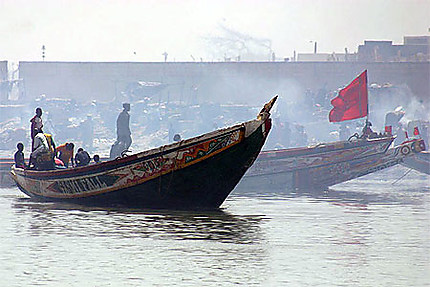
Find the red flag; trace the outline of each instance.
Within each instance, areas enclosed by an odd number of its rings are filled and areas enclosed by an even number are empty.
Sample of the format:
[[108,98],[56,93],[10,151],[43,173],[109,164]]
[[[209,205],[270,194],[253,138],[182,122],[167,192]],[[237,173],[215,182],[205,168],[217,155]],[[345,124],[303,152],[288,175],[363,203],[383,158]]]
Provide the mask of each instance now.
[[338,122],[360,118],[367,116],[368,112],[368,102],[367,79],[367,70],[365,70],[347,86],[340,91],[337,96],[331,102],[334,108],[330,111],[329,118],[329,122]]

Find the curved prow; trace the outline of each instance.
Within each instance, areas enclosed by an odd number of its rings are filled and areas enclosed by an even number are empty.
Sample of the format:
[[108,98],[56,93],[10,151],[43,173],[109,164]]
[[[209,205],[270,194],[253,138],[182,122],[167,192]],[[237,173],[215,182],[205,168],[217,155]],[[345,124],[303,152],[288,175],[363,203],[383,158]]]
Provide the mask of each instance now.
[[260,112],[257,117],[258,120],[261,120],[266,119],[269,115],[270,117],[270,111],[272,108],[278,97],[278,95],[277,95],[271,99],[268,103],[266,103]]

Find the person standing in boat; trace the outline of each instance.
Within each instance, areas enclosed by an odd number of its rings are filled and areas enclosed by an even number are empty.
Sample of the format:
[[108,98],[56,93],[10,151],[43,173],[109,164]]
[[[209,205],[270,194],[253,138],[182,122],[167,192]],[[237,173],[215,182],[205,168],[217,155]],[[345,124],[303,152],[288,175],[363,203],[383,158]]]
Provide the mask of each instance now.
[[123,152],[128,150],[132,142],[131,135],[131,131],[129,125],[130,120],[130,116],[128,112],[130,111],[130,103],[123,103],[123,111],[119,115],[117,119],[117,138],[116,142],[112,145],[110,153],[110,158],[112,159],[120,156]]
[[31,131],[32,147],[32,151],[35,151],[34,142],[35,137],[37,134],[36,130],[37,131],[43,128],[43,124],[41,116],[42,116],[42,110],[39,106],[37,109],[36,107],[35,113],[36,113],[34,117],[30,120],[31,124]]
[[119,115],[117,119],[117,142],[123,142],[125,145],[125,150],[128,150],[132,142],[130,126],[129,127],[130,120],[130,116],[128,112],[130,111],[130,104],[128,103],[123,103],[123,110]]

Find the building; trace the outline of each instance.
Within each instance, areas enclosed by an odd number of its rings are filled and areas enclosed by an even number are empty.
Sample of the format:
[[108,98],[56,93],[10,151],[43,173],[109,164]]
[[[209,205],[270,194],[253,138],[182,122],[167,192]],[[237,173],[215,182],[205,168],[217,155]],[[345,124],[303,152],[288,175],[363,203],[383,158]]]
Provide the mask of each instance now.
[[359,45],[357,55],[357,60],[363,62],[421,62],[430,61],[430,36],[405,36],[403,45],[393,45],[392,41],[376,41],[368,40],[364,41],[364,45]]
[[348,62],[352,61],[365,62],[423,62],[430,61],[430,36],[404,36],[404,43],[400,45],[393,44],[393,41],[383,40],[365,40],[363,45],[359,45],[357,53],[349,53],[345,48],[345,53],[317,53],[316,48],[315,48],[314,53],[298,53],[297,58],[297,62]]
[[[19,99],[24,100],[33,100],[43,95],[49,98],[65,98],[83,101],[108,101],[117,100],[136,82],[155,82],[166,87],[157,96],[161,99],[175,100],[193,104],[207,101],[260,103],[259,96],[279,93],[284,90],[286,94],[296,93],[302,95],[306,89],[317,90],[323,88],[331,91],[343,86],[366,68],[369,72],[369,83],[400,85],[406,85],[413,93],[427,103],[430,98],[430,67],[429,50],[430,36],[405,36],[403,45],[393,45],[392,41],[366,41],[358,47],[358,52],[354,53],[317,53],[316,46],[313,53],[298,54],[297,61],[237,62],[47,62],[19,62]],[[0,80],[7,75],[7,62],[0,62]],[[0,91],[3,98],[11,91]],[[12,85],[3,85],[10,88]]]

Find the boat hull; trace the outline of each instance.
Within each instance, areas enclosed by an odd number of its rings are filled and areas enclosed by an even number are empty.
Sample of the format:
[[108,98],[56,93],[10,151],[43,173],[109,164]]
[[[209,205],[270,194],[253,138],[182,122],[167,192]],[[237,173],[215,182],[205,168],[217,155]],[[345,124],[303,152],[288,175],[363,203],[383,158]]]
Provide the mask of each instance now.
[[[43,200],[68,202],[87,205],[102,206],[125,206],[133,208],[145,208],[192,209],[207,209],[218,208],[224,201],[240,180],[243,175],[256,158],[264,142],[264,137],[260,127],[257,131],[241,143],[235,145],[227,152],[220,153],[208,159],[178,170],[170,172],[137,185],[133,185],[108,192],[103,192],[88,196],[68,197],[58,197],[46,196],[43,192],[39,193],[32,192],[18,184],[19,188],[29,196]],[[96,184],[110,186],[108,183],[112,175],[99,175],[94,179],[87,178],[86,181]],[[69,180],[68,192],[81,188],[82,183],[72,184]],[[124,171],[129,174],[136,173],[137,166]]]
[[340,142],[324,145],[322,148],[318,147],[262,152],[251,169],[246,174],[237,188],[238,192],[274,189],[276,190],[283,189],[291,190],[298,189],[319,189],[324,188],[356,178],[402,163],[405,158],[413,154],[418,141],[409,142],[395,148],[388,149],[394,138],[383,138],[375,140],[359,142]]

